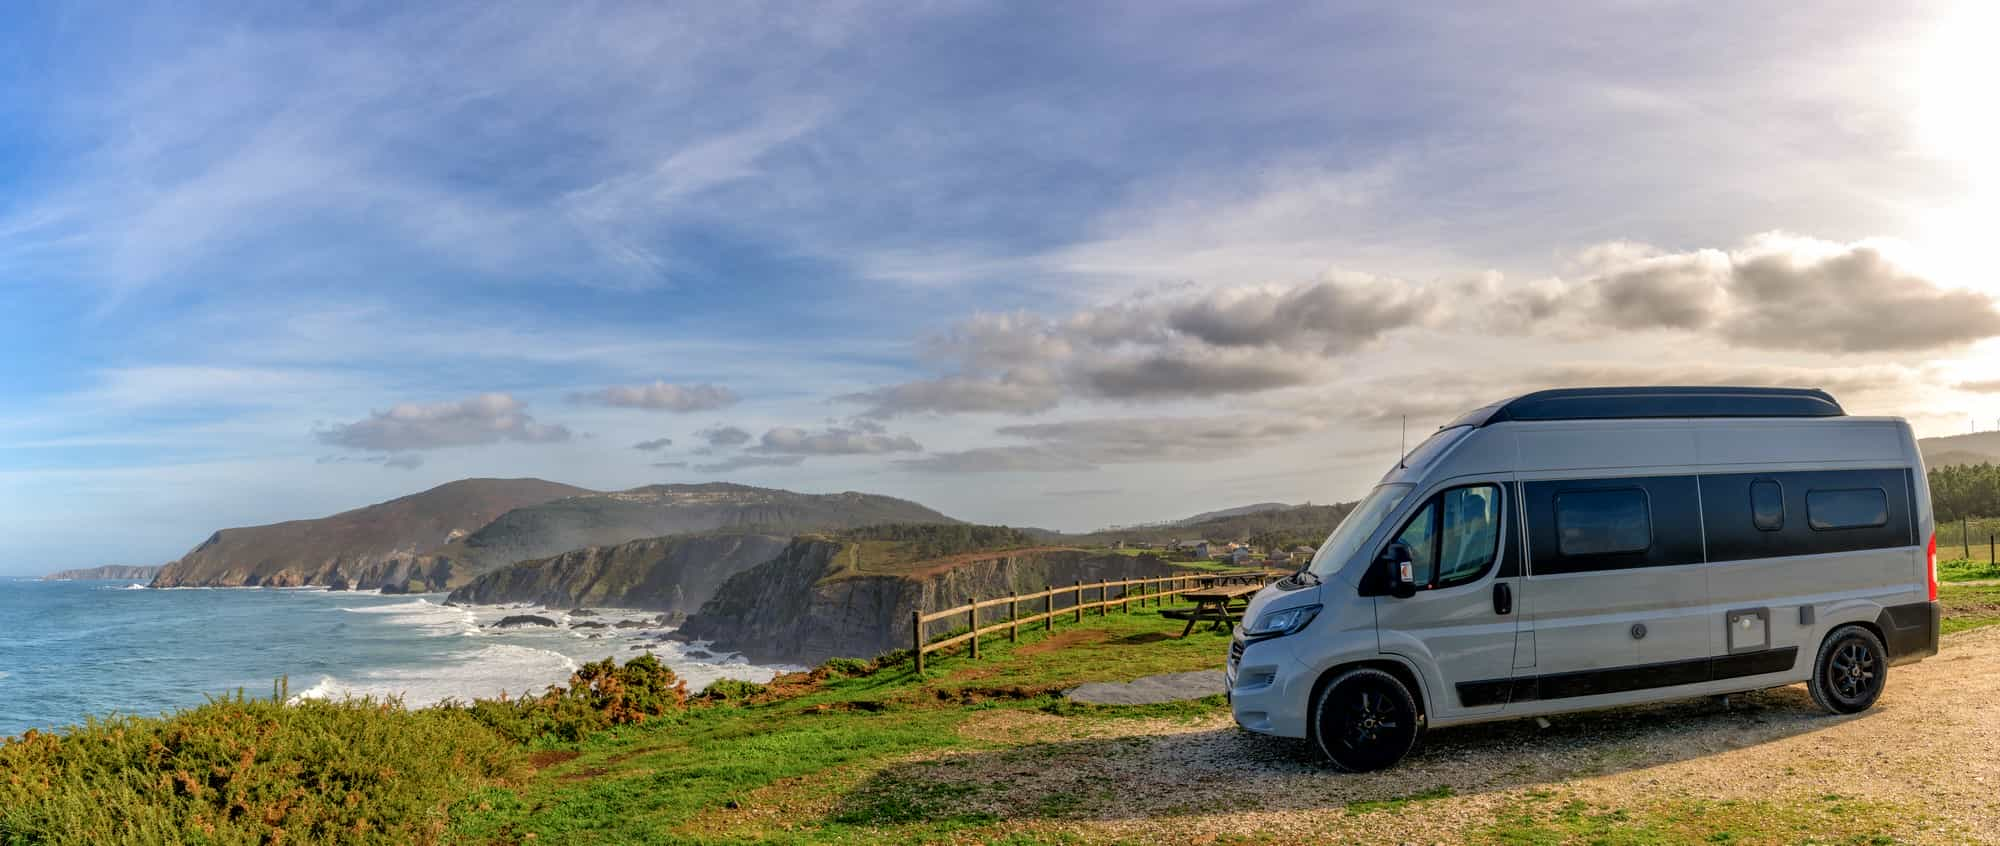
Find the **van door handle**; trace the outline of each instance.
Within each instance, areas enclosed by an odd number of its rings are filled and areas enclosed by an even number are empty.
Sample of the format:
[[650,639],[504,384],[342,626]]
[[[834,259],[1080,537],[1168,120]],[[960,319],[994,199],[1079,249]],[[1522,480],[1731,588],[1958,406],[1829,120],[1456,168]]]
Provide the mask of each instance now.
[[1513,604],[1510,585],[1505,582],[1497,582],[1494,587],[1493,602],[1495,613],[1499,615],[1507,615],[1511,613]]

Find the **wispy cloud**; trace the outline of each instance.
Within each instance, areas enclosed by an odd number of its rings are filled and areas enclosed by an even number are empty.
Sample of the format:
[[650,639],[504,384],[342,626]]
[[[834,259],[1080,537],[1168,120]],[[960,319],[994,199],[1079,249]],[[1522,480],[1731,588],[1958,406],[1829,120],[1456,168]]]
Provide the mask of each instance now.
[[490,393],[460,401],[429,404],[401,404],[372,414],[357,422],[333,425],[314,434],[321,443],[360,450],[395,452],[488,444],[500,442],[550,443],[570,440],[571,432],[564,426],[538,423],[524,411],[525,405],[507,394]]
[[577,403],[680,413],[721,409],[739,402],[739,397],[727,388],[709,384],[679,385],[656,381],[645,385],[608,387],[592,392],[571,394],[571,400]]

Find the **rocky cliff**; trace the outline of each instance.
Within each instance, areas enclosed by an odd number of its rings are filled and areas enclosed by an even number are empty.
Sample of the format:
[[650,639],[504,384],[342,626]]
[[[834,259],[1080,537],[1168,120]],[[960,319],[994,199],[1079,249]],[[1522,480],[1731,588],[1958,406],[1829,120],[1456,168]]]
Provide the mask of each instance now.
[[44,581],[77,580],[110,580],[147,581],[153,579],[161,567],[157,566],[136,566],[106,565],[94,568],[65,570],[43,576]]
[[451,593],[449,601],[474,604],[533,603],[556,609],[596,606],[694,613],[730,577],[774,557],[786,549],[789,537],[764,534],[709,534],[654,538],[605,547],[589,547],[548,558],[520,562],[483,575]]
[[591,546],[612,546],[640,539],[678,534],[727,530],[785,535],[888,523],[956,523],[953,519],[911,501],[864,493],[807,494],[727,483],[651,485],[619,492],[577,496],[511,511],[458,541],[434,552],[462,570],[480,574],[514,562],[548,557]]
[[[1051,585],[1169,575],[1177,570],[1157,558],[1068,549],[1039,548],[954,556],[933,566],[913,567],[897,574],[869,574],[867,563],[858,560],[864,546],[821,535],[797,538],[775,558],[732,577],[678,631],[686,638],[712,641],[721,649],[740,652],[755,662],[815,664],[830,657],[869,657],[911,645],[911,611],[930,611],[1013,592],[1032,593]],[[941,633],[955,623],[937,621],[931,634]],[[1056,608],[1072,604],[1065,598],[1058,598]]]
[[152,586],[291,586],[324,585],[340,588],[440,589],[452,580],[452,562],[424,556],[424,552],[485,526],[503,514],[522,507],[593,492],[586,489],[537,479],[468,479],[449,483],[423,492],[323,518],[221,530],[154,576]]

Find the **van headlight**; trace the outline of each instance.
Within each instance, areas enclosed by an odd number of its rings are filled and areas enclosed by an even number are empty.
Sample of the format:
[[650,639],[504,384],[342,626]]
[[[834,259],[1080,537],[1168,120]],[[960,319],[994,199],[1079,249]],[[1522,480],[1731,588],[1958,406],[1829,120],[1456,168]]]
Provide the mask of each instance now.
[[1244,632],[1245,638],[1256,639],[1276,637],[1292,634],[1301,630],[1312,621],[1324,606],[1318,605],[1305,605],[1265,612],[1250,626]]

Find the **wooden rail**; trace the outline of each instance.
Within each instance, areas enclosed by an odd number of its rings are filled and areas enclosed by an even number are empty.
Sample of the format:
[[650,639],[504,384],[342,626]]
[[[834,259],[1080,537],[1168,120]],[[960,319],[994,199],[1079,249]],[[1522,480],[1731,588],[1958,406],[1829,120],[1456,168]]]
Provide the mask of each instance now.
[[[1012,593],[927,613],[912,611],[913,651],[916,673],[924,672],[926,654],[965,643],[970,657],[978,659],[980,638],[1005,631],[1010,642],[1018,641],[1021,627],[1040,623],[1045,631],[1051,630],[1056,617],[1067,616],[1080,624],[1086,611],[1095,610],[1103,617],[1113,605],[1128,614],[1135,599],[1142,608],[1149,602],[1159,607],[1187,592],[1217,583],[1252,581],[1267,583],[1283,576],[1290,571],[1244,570],[1180,574],[1171,576],[1101,581],[1093,583],[1077,582],[1068,587],[1055,587],[1029,594]],[[967,630],[939,640],[929,640],[926,631],[928,624],[963,617]],[[1004,606],[1008,609],[1004,619],[981,626],[980,611]],[[1040,612],[1021,616],[1022,604],[1040,601]],[[1070,597],[1070,604],[1057,608],[1056,598]],[[1095,591],[1095,600],[1086,601],[1086,594]],[[1115,588],[1119,595],[1114,599],[1109,592]]]

